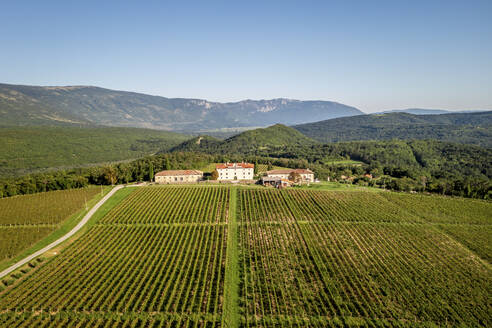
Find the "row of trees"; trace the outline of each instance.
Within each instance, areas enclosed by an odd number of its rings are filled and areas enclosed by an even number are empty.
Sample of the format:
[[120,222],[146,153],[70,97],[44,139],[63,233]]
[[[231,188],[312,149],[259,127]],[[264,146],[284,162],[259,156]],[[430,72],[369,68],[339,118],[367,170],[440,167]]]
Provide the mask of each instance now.
[[[187,152],[174,152],[152,156],[129,162],[112,165],[33,174],[22,177],[0,180],[0,197],[7,197],[22,194],[84,187],[88,185],[108,185],[153,180],[155,172],[170,169],[199,169],[215,162],[232,162],[244,161],[255,163],[255,169],[260,164],[268,165],[268,169],[278,166],[293,168],[311,168],[317,178],[325,181],[329,178],[340,181],[342,176],[353,177],[347,183],[372,186],[401,191],[421,191],[451,195],[487,199],[492,199],[491,164],[473,154],[465,153],[468,157],[457,159],[453,152],[447,155],[450,163],[441,163],[447,159],[427,154],[420,157],[419,161],[431,162],[422,166],[412,164],[404,159],[409,157],[398,153],[398,147],[391,146],[389,152],[394,155],[378,157],[376,153],[384,153],[384,145],[360,145],[353,143],[348,149],[336,144],[322,156],[322,149],[306,147],[295,153],[286,152],[274,154],[279,157],[234,154],[230,155]],[[333,164],[333,158],[360,159],[363,163],[358,165],[348,164]],[[365,146],[365,155],[356,156],[351,152],[362,154]],[[409,153],[405,146],[401,152]],[[363,177],[366,174],[371,174],[372,178]],[[424,152],[420,143],[419,152]]]

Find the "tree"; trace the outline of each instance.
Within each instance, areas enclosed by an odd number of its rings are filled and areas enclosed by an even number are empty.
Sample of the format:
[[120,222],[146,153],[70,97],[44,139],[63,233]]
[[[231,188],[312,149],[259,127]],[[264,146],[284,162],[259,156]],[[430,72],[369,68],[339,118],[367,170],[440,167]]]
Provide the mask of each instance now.
[[154,166],[152,162],[150,162],[149,167],[149,181],[152,182],[154,178]]
[[267,171],[269,171],[273,169],[273,164],[272,166],[271,162],[268,162]]
[[170,161],[168,157],[166,157],[164,166],[164,170],[169,170],[171,169],[171,165]]
[[298,173],[294,171],[289,174],[289,180],[295,183],[297,183],[301,182],[301,175]]
[[259,160],[255,159],[254,166],[254,175],[257,175],[258,173],[258,161]]
[[114,185],[117,180],[117,176],[116,171],[112,166],[108,166],[107,168],[106,166],[104,173],[104,177],[106,181],[106,183],[113,185]]
[[218,180],[219,174],[217,170],[214,170],[211,175],[211,179],[214,180]]

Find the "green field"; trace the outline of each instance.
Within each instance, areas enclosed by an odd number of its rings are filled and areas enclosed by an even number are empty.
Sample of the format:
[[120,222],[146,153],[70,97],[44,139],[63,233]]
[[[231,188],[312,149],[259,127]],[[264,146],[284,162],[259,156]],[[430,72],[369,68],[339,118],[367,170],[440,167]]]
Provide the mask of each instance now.
[[90,188],[75,189],[42,193],[4,198],[0,198],[0,269],[5,261],[10,259],[17,255],[21,252],[62,227],[70,217],[84,208],[86,204],[91,205],[90,201],[103,190],[98,187],[88,187]]
[[111,207],[96,215],[96,219],[86,233],[62,250],[61,254],[41,262],[29,275],[0,286],[0,326],[41,327],[83,326],[100,327],[305,327],[368,326],[393,327],[436,326],[490,326],[492,322],[492,276],[490,238],[492,223],[492,204],[488,202],[431,196],[360,191],[324,191],[301,189],[280,190],[255,188],[214,186],[154,186],[137,188]]

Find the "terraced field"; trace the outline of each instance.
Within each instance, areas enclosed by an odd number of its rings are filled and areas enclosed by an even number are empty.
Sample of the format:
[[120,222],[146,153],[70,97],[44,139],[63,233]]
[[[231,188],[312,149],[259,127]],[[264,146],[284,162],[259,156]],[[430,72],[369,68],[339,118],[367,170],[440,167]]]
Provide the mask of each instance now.
[[61,254],[41,263],[29,274],[0,290],[0,326],[43,327],[85,326],[90,327],[232,327],[425,326],[490,326],[492,322],[492,275],[490,247],[492,212],[492,203],[439,197],[351,191],[272,190],[266,189],[214,186],[166,186],[137,188],[98,221],[82,236],[63,250]]

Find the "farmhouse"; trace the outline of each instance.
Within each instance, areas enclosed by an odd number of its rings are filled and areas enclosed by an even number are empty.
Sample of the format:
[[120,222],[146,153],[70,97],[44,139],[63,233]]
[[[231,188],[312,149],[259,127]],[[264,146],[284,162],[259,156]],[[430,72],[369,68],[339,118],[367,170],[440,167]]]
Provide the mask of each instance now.
[[186,183],[197,182],[203,179],[203,172],[198,170],[165,170],[155,174],[155,183]]
[[271,186],[279,189],[291,186],[292,184],[292,182],[287,179],[283,179],[278,177],[262,177],[261,181],[264,186]]
[[275,170],[267,171],[267,177],[274,178],[288,179],[292,172],[293,173],[298,173],[301,178],[301,182],[314,182],[314,174],[311,170],[307,169],[279,169]]
[[218,174],[218,180],[252,180],[254,176],[254,164],[246,163],[225,163],[216,165],[216,169]]

